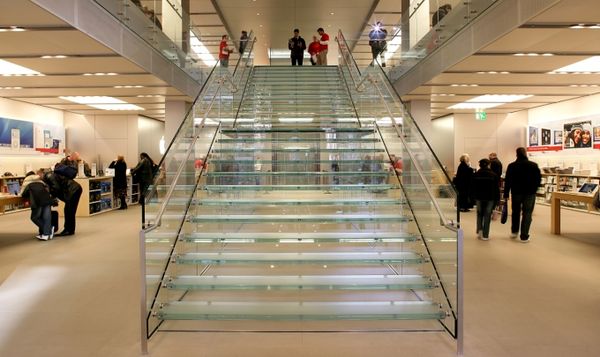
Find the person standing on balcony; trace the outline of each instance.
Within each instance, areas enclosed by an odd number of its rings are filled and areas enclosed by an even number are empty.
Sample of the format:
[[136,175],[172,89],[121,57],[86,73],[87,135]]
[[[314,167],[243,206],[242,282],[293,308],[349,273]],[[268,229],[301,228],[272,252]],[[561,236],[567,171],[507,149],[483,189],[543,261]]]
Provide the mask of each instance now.
[[298,65],[301,66],[303,65],[303,61],[304,51],[306,49],[306,45],[305,41],[299,34],[299,29],[294,29],[293,33],[295,33],[293,37],[289,39],[288,43],[288,47],[291,52],[291,60],[292,66]]
[[248,41],[248,35],[247,31],[241,31],[240,41],[239,46],[239,53],[241,57],[245,51]]
[[320,51],[320,44],[318,39],[317,36],[313,36],[313,42],[310,43],[308,47],[308,51],[311,57],[310,59],[311,63],[313,66],[317,64],[317,57]]
[[524,243],[529,242],[529,229],[531,224],[537,190],[541,182],[541,173],[538,165],[534,162],[528,160],[526,148],[520,146],[516,151],[516,160],[507,166],[505,181],[504,198],[507,199],[512,191],[511,208],[512,212],[511,217],[511,238],[516,238],[519,234],[520,227],[520,241]]
[[228,68],[229,58],[230,54],[234,51],[228,46],[227,40],[228,42],[228,37],[227,35],[223,35],[219,47],[219,59],[221,67]]
[[323,28],[320,28],[317,30],[320,37],[319,43],[320,45],[320,50],[318,55],[317,56],[317,64],[320,65],[327,65],[327,58],[329,39],[329,34],[325,33]]
[[374,65],[379,55],[381,55],[381,66],[384,67],[386,66],[385,62],[385,58],[383,54],[387,46],[386,38],[387,36],[387,31],[383,27],[382,22],[377,22],[373,27],[369,34],[369,44],[371,47],[373,61],[372,65]]

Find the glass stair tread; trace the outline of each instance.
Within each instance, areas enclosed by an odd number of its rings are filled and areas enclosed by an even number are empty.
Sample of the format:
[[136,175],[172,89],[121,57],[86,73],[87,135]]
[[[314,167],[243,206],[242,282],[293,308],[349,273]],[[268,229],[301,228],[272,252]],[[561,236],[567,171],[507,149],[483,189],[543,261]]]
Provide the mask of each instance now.
[[309,147],[307,148],[293,147],[290,148],[273,148],[269,149],[265,148],[239,148],[223,149],[221,148],[213,149],[212,153],[266,153],[275,152],[279,153],[294,152],[326,152],[343,153],[347,152],[368,153],[381,153],[386,151],[381,148],[321,148]]
[[296,321],[317,320],[420,320],[429,319],[438,320],[446,317],[446,312],[441,309],[438,303],[427,301],[411,301],[323,302],[233,302],[208,301],[179,301],[166,304],[160,310],[156,311],[157,318],[164,320],[286,320]]
[[366,190],[383,191],[393,189],[399,189],[400,185],[384,184],[327,184],[323,185],[315,184],[313,185],[307,184],[305,185],[199,185],[198,188],[203,190],[212,191],[287,191],[311,190],[328,191],[362,191]]
[[240,205],[260,205],[264,206],[285,205],[312,205],[316,206],[321,205],[362,205],[366,206],[385,205],[398,205],[406,203],[405,200],[390,198],[375,198],[367,200],[363,199],[337,198],[332,198],[328,199],[281,199],[277,200],[271,199],[206,199],[199,199],[195,201],[195,204],[200,205],[206,205],[210,206],[217,205],[229,205],[233,206]]
[[283,139],[277,138],[229,138],[217,139],[216,143],[246,143],[250,142],[265,143],[283,143],[296,142],[339,143],[351,144],[356,143],[376,143],[380,142],[380,139],[364,138],[288,138]]
[[379,171],[375,172],[369,171],[364,172],[360,171],[353,172],[349,171],[323,171],[307,172],[285,171],[268,172],[258,171],[246,171],[228,172],[212,171],[207,173],[207,176],[211,177],[230,176],[304,176],[386,176],[390,173],[387,171]]
[[[431,278],[418,275],[302,275],[280,276],[227,276],[221,275],[205,276],[179,276],[170,278],[165,284],[168,289],[219,290],[285,290],[318,289],[359,290],[414,289],[430,289],[437,286]],[[152,279],[153,284],[158,279]]]
[[327,133],[334,132],[364,132],[373,133],[376,131],[372,128],[349,127],[341,128],[315,127],[290,127],[284,128],[280,127],[274,128],[248,128],[244,127],[242,128],[225,128],[221,129],[221,133],[259,133],[282,132],[323,132]]
[[[255,159],[238,159],[240,160],[232,159],[221,159],[217,158],[215,159],[210,159],[209,163],[217,164],[222,163],[244,164],[267,163],[276,163],[282,165],[288,165],[292,164],[297,165],[307,164],[326,163],[338,163],[339,165],[348,164],[382,164],[389,163],[389,160],[384,159],[378,160],[350,159],[346,159],[332,160],[328,159],[320,160],[285,160]],[[417,187],[421,187],[421,185],[413,185]]]
[[[414,242],[420,239],[416,236],[407,232],[334,232],[330,233],[326,232],[316,233],[249,233],[245,232],[235,233],[207,233],[195,232],[182,235],[183,240],[190,243],[212,243],[216,242],[233,243],[275,242],[292,244],[296,243],[329,242],[343,242],[350,243],[355,242],[362,243],[381,242],[385,243],[390,242]],[[164,235],[155,238],[164,238]]]
[[[175,261],[179,264],[251,264],[255,263],[262,264],[356,264],[392,264],[394,263],[421,264],[427,261],[422,255],[412,252],[385,252],[306,252],[284,253],[261,252],[257,253],[239,252],[224,252],[188,253],[177,255]],[[169,255],[166,253],[147,253],[147,255],[153,256],[158,259],[164,259]]]
[[[219,223],[226,222],[249,223],[270,223],[293,222],[406,222],[411,219],[405,215],[397,214],[347,214],[341,213],[339,214],[322,214],[308,215],[300,214],[286,215],[264,214],[219,214],[213,215],[205,214],[193,216],[189,216],[189,221],[196,223]],[[173,218],[181,219],[181,215],[172,215],[166,214],[162,216],[165,221]]]

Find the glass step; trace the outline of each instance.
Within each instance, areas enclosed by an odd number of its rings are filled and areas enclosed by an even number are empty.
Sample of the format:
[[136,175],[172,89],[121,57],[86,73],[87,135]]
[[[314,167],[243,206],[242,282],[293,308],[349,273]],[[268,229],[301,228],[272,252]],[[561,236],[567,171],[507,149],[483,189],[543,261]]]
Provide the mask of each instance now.
[[230,133],[262,133],[295,132],[318,132],[333,133],[342,132],[365,133],[373,133],[376,131],[372,128],[364,128],[356,127],[338,128],[316,127],[278,127],[276,128],[225,128],[221,129],[221,133],[225,134]]
[[286,276],[212,276],[180,276],[169,279],[165,284],[167,288],[177,290],[299,290],[303,289],[320,290],[388,290],[411,289],[430,289],[437,286],[431,278],[418,275],[320,275],[306,276],[300,275]]
[[443,311],[438,303],[426,301],[337,302],[231,302],[209,301],[179,301],[166,304],[156,312],[156,318],[163,320],[292,320],[296,321],[317,320],[393,320],[444,319],[447,314]]
[[363,143],[376,143],[380,142],[380,139],[370,138],[288,138],[249,138],[244,137],[240,138],[227,138],[217,139],[217,143],[285,143],[294,142],[327,143],[342,143],[346,144]]
[[390,205],[400,205],[407,202],[404,200],[389,198],[374,198],[367,200],[363,198],[359,199],[332,198],[328,200],[322,199],[283,199],[279,200],[261,199],[225,199],[221,200],[203,199],[196,200],[194,204],[206,206],[221,206],[225,205],[236,206],[240,205],[273,206],[298,206],[341,205],[371,206]]
[[253,177],[258,176],[281,177],[279,176],[288,177],[310,177],[315,176],[322,177],[337,176],[352,177],[357,176],[362,177],[366,176],[373,177],[384,177],[389,175],[388,171],[373,172],[369,171],[362,172],[362,171],[351,172],[333,171],[309,172],[298,172],[288,171],[284,172],[280,171],[276,172],[248,171],[222,172],[212,171],[205,176],[212,177],[221,177],[225,176],[246,177],[248,176]]
[[[342,213],[338,214],[328,214],[306,215],[297,214],[287,215],[261,214],[219,214],[213,215],[205,214],[194,216],[189,216],[189,222],[198,223],[291,223],[324,222],[352,222],[356,223],[373,222],[407,222],[411,220],[409,217],[399,214],[373,214],[369,213],[363,214],[347,214]],[[164,214],[163,220],[177,219],[181,221],[182,215],[174,215]]]
[[[414,242],[421,239],[416,236],[406,232],[391,233],[387,232],[336,232],[330,233],[326,232],[314,233],[249,233],[245,232],[239,233],[206,233],[195,232],[182,234],[182,240],[189,243],[246,243],[267,242],[286,243],[290,244],[299,243],[336,243],[340,242],[349,243],[403,243]],[[146,235],[147,239],[167,239],[176,233],[162,233],[155,235]]]
[[[428,261],[422,255],[412,252],[310,252],[288,253],[269,253],[265,252],[255,253],[221,252],[216,253],[208,252],[206,253],[189,253],[178,255],[175,259],[176,263],[181,264],[255,264],[342,264],[421,264]],[[150,259],[161,259],[162,262],[169,255],[166,253],[147,253]]]
[[258,153],[256,154],[265,153],[269,153],[273,152],[277,153],[298,152],[320,152],[343,153],[347,152],[366,153],[381,153],[386,151],[381,148],[322,148],[308,147],[304,148],[300,147],[291,147],[289,148],[273,148],[269,149],[265,148],[239,148],[223,149],[221,148],[213,149],[212,153]]
[[352,164],[362,164],[374,165],[379,164],[386,164],[390,161],[385,159],[377,160],[354,159],[324,160],[267,160],[258,158],[253,160],[243,159],[236,160],[234,159],[220,159],[210,159],[208,164],[212,163],[213,165],[220,164],[237,164],[241,165],[266,164],[291,165],[321,164],[330,164],[335,162],[339,165]]
[[[222,192],[227,191],[288,191],[307,190],[330,191],[383,191],[400,188],[400,185],[384,184],[340,184],[322,185],[316,184],[312,185],[309,184],[305,185],[199,185],[198,189],[210,191],[218,191]],[[163,189],[167,190],[168,186]],[[162,189],[160,185],[158,189]]]

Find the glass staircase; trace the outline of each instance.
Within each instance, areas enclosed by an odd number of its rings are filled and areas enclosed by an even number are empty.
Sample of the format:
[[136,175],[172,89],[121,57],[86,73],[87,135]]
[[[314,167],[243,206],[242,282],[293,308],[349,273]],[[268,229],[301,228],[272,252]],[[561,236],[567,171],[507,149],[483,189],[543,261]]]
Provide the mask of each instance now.
[[[449,212],[455,215],[453,191],[447,179],[437,177],[434,164],[418,141],[410,142],[410,135],[398,136],[398,124],[380,109],[384,100],[395,118],[399,98],[377,95],[373,81],[364,81],[372,87],[368,91],[350,83],[353,70],[359,82],[364,75],[341,59],[339,66],[271,67],[251,66],[252,55],[246,54],[231,75],[216,67],[197,100],[179,133],[163,160],[161,173],[146,199],[145,225],[140,242],[143,280],[142,345],[157,331],[446,331],[459,338],[458,242],[461,234],[456,222],[445,219]],[[391,164],[400,156],[404,162],[403,171]],[[349,55],[340,44],[341,56]]]

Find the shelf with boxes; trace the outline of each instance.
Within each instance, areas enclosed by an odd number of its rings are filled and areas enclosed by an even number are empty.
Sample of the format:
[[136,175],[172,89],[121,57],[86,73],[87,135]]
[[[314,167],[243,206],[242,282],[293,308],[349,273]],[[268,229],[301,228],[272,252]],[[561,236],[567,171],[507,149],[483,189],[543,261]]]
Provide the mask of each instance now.
[[[587,173],[573,173],[572,168],[565,169],[549,168],[543,168],[542,181],[537,193],[538,203],[550,204],[552,196],[552,192],[567,192],[593,195],[598,194],[598,185],[600,185],[600,176],[596,175],[590,175]],[[591,206],[578,201],[572,201],[564,200],[560,203],[564,206],[588,211],[592,211]],[[582,187],[587,184],[584,190],[590,192],[581,192]]]
[[17,196],[23,184],[24,176],[0,176],[0,214],[20,211],[28,209],[24,200]]
[[91,216],[109,211],[114,209],[113,188],[113,184],[112,177],[108,176],[103,177],[79,178],[74,179],[81,185],[83,190],[77,210],[77,216]]

